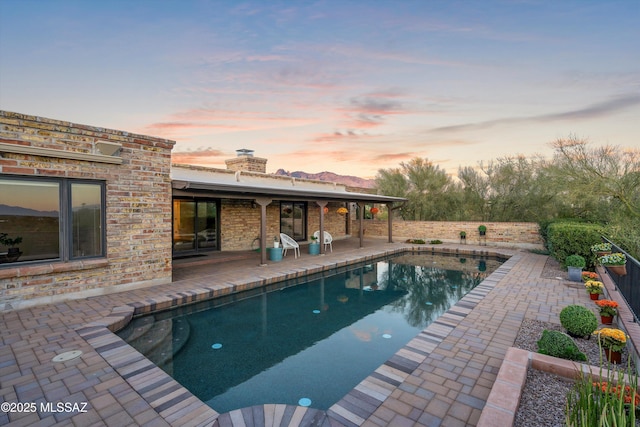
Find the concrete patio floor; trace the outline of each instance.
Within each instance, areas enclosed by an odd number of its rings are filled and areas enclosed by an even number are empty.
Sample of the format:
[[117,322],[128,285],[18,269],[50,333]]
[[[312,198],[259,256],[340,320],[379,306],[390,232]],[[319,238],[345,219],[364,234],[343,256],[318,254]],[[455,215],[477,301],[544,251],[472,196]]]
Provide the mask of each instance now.
[[[270,404],[219,414],[207,406],[111,332],[126,324],[131,316],[262,286],[285,279],[336,268],[389,253],[401,252],[414,246],[368,238],[363,249],[357,239],[334,241],[334,251],[323,256],[311,256],[303,252],[297,260],[290,253],[280,262],[259,266],[259,253],[218,253],[211,257],[176,260],[174,264],[174,281],[170,284],[1,313],[0,382],[0,402],[10,403],[9,411],[0,411],[0,425],[31,426],[116,426],[133,425],[156,426],[264,426],[277,425],[378,426],[472,426],[477,424],[508,348],[513,345],[523,318],[556,323],[560,309],[568,304],[585,303],[588,299],[584,290],[566,285],[564,280],[541,277],[547,257],[516,249],[467,245],[415,245],[422,249],[451,252],[500,254],[511,258],[478,286],[326,412],[307,408]],[[69,361],[53,362],[54,356],[73,350],[83,351],[81,356]]]

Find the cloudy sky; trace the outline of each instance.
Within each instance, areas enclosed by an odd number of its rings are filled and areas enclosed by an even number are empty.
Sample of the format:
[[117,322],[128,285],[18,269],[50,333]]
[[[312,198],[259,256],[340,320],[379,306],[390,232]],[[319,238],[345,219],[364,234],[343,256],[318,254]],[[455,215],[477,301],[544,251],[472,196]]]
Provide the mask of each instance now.
[[425,157],[454,175],[459,166],[476,166],[479,161],[517,155],[551,154],[550,142],[572,135],[590,140],[594,145],[640,146],[640,0],[464,0],[335,0],[301,1],[133,0],[123,1],[47,0],[0,0],[0,109],[167,138],[176,141],[173,161],[219,167],[241,147],[268,159],[268,173],[280,168],[310,172],[326,171],[368,177],[416,157]]

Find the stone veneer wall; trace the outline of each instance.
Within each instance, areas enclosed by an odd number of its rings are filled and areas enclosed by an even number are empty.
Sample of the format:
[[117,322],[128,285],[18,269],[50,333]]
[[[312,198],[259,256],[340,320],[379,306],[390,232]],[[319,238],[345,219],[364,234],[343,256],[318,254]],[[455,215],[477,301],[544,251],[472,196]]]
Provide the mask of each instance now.
[[[221,235],[221,251],[250,250],[253,240],[260,235],[260,206],[253,208],[251,202],[246,200],[223,199],[221,203],[220,223]],[[346,237],[346,218],[335,211],[343,204],[337,203],[328,203],[329,212],[325,214],[325,230],[331,234],[334,239]],[[280,233],[280,202],[275,199],[267,208],[267,247],[273,247],[273,238]],[[307,232],[309,241],[314,231],[319,230],[319,206],[314,202],[309,202],[307,206]]]
[[[172,274],[171,227],[172,216],[170,169],[173,141],[4,111],[0,111],[0,143],[25,147],[29,150],[42,150],[43,156],[36,152],[29,154],[12,153],[6,146],[0,150],[0,172],[4,175],[29,176],[45,176],[105,180],[106,187],[106,258],[87,259],[79,261],[41,263],[30,265],[3,266],[0,270],[0,310],[53,301],[65,298],[99,294],[110,288],[109,293],[122,289],[170,282]],[[122,164],[110,164],[96,150],[99,142],[122,144],[119,155]],[[80,159],[74,158],[74,154],[80,154]]]
[[[466,231],[467,236],[465,241],[469,244],[477,244],[481,243],[478,231],[479,226],[484,224],[487,228],[486,239],[482,243],[506,246],[513,246],[534,248],[542,246],[543,242],[539,232],[539,227],[537,223],[519,222],[488,222],[458,221],[406,221],[393,219],[393,235],[394,241],[401,241],[407,239],[422,239],[428,242],[436,239],[451,242],[460,242],[459,232]],[[388,224],[386,220],[364,220],[364,236],[374,236],[387,237]],[[357,221],[353,221],[352,228],[354,235],[358,234],[359,227]]]

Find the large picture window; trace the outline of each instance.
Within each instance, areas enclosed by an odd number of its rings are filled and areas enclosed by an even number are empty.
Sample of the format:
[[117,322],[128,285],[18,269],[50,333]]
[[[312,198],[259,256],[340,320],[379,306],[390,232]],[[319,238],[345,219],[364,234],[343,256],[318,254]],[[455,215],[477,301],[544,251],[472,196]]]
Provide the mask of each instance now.
[[64,261],[83,258],[105,256],[104,214],[105,210],[104,183],[92,181],[79,181],[63,179],[17,178],[1,177],[0,182],[0,259],[0,266],[17,263],[57,260]]

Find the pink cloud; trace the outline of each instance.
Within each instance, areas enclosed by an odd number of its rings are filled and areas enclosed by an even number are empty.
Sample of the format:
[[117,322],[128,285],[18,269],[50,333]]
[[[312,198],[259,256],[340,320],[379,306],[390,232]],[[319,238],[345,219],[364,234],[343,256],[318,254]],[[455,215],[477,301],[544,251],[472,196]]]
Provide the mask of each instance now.
[[177,164],[188,164],[206,166],[214,166],[219,167],[224,165],[224,160],[231,157],[229,155],[220,150],[209,148],[192,151],[182,152],[172,152],[172,163]]

